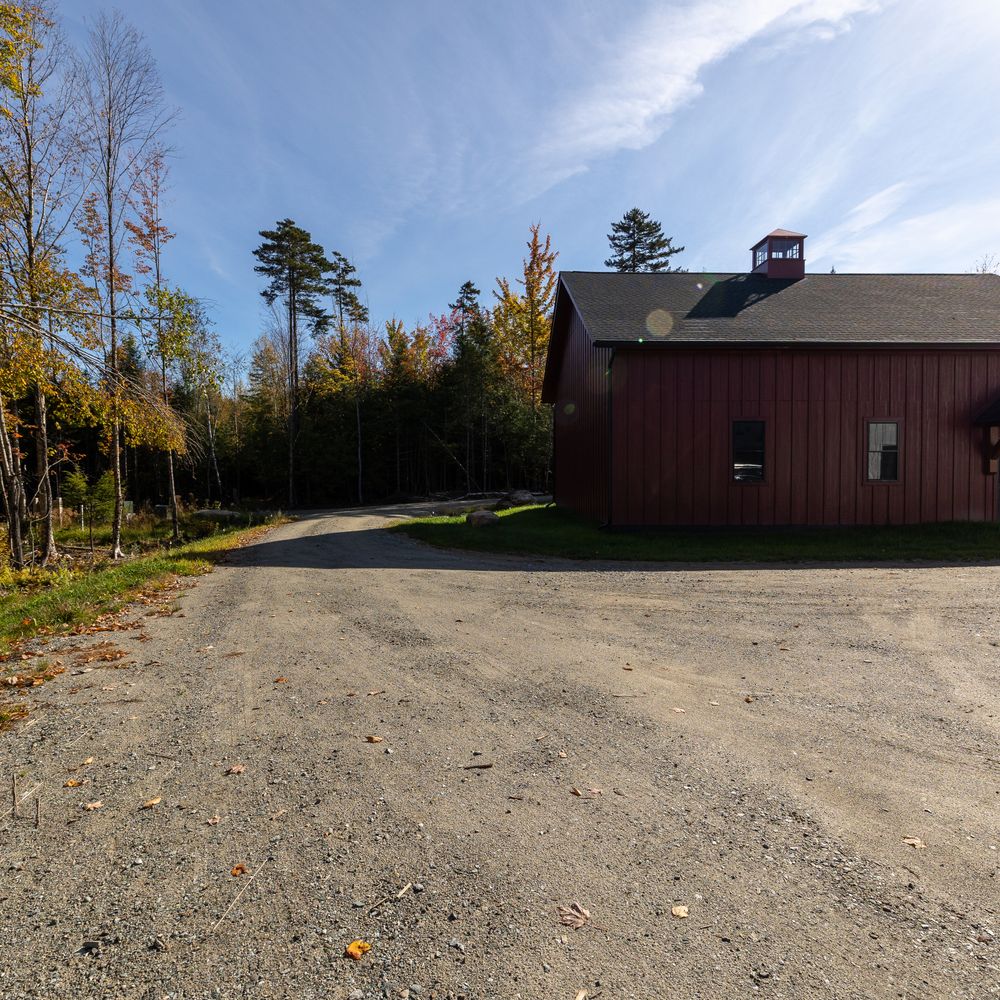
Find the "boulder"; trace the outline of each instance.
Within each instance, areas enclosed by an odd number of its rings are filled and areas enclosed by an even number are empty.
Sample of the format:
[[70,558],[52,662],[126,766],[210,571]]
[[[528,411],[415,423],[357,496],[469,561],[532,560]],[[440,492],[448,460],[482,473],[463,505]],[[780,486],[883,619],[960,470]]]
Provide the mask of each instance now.
[[515,506],[509,499],[499,499],[493,507],[493,511],[501,511],[510,509]]
[[484,510],[471,511],[466,516],[466,523],[473,527],[481,527],[499,524],[501,520],[497,514],[492,511]]
[[532,504],[536,502],[534,494],[529,491],[523,490],[519,490],[511,493],[508,497],[515,506],[522,506]]
[[194,512],[192,516],[199,519],[223,523],[234,521],[240,519],[242,515],[237,511],[222,509],[203,509]]

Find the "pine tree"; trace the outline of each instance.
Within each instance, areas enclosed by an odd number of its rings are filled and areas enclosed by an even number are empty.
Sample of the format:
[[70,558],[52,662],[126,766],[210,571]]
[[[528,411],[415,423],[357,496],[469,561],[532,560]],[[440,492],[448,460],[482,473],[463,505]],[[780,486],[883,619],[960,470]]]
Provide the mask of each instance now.
[[269,285],[260,293],[270,306],[279,298],[285,299],[287,319],[289,394],[288,429],[288,506],[295,505],[295,441],[298,431],[299,374],[299,322],[302,318],[315,334],[325,332],[332,318],[320,307],[319,298],[329,293],[332,284],[327,276],[335,269],[319,245],[312,241],[311,235],[288,218],[278,222],[275,230],[259,232],[264,242],[252,252],[259,262],[254,270],[269,279]]
[[368,322],[368,309],[361,301],[355,290],[361,287],[362,283],[356,273],[356,269],[349,259],[338,251],[333,251],[331,257],[332,270],[330,280],[331,296],[338,320],[338,330],[342,333],[345,327],[345,320],[358,324]]
[[671,238],[663,235],[661,224],[639,209],[633,208],[625,213],[619,222],[612,223],[612,232],[607,235],[612,254],[605,262],[605,266],[621,272],[667,272],[685,270],[669,264],[673,256],[684,251],[685,247],[673,247]]

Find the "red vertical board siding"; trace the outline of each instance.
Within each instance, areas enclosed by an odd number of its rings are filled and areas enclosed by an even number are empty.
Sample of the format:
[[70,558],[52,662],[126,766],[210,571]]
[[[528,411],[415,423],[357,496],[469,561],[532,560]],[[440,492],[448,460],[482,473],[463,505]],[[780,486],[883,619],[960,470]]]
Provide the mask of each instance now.
[[576,313],[571,310],[557,388],[557,401],[554,405],[554,497],[558,503],[602,522],[608,519],[609,456],[607,367],[611,356],[610,350],[594,348]]
[[922,408],[920,430],[922,436],[920,458],[921,521],[931,521],[936,519],[938,494],[937,483],[938,471],[939,397],[938,389],[939,359],[930,354],[922,355],[922,383],[920,389]]
[[[664,350],[618,347],[613,367],[612,466],[613,523],[619,526],[665,524],[886,524],[997,518],[997,478],[984,472],[981,430],[973,424],[978,411],[1000,395],[1000,351],[927,350],[693,349]],[[737,484],[732,481],[732,420],[762,418],[766,424],[765,484]],[[900,482],[867,483],[867,421],[891,418],[900,422]],[[585,451],[579,472],[601,477],[600,446],[589,445],[583,435],[561,436],[557,420],[557,500],[570,506],[564,478],[566,461],[560,452],[571,439]],[[589,510],[600,509],[601,488],[577,491],[593,499]]]
[[[906,433],[913,442],[919,441],[919,435],[922,424],[922,396],[919,390],[922,383],[922,364],[920,355],[912,353],[902,359],[905,369],[902,386],[904,401],[901,412]],[[917,523],[920,519],[921,495],[921,466],[919,461],[905,463],[902,469],[904,483],[903,498],[904,502],[903,519],[905,523]],[[907,445],[906,450],[908,454],[912,449]]]
[[971,407],[970,391],[971,375],[970,353],[963,353],[955,358],[955,407],[954,414],[955,440],[953,477],[954,481],[954,500],[955,510],[965,512],[961,519],[967,519],[970,506],[970,493],[969,472],[973,459],[970,430],[974,416],[970,411]]
[[841,439],[840,458],[837,473],[839,500],[838,524],[852,525],[858,522],[858,498],[854,480],[862,467],[861,443],[858,415],[858,356],[853,354],[844,354],[841,364],[841,422],[840,435]]

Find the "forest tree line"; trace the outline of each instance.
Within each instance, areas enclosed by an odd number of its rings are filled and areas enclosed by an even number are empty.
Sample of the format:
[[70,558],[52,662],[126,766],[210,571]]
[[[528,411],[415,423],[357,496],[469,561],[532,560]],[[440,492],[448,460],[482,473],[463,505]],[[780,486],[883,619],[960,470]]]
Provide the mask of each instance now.
[[408,329],[397,318],[378,324],[369,316],[355,268],[344,254],[324,252],[290,219],[267,231],[253,261],[263,278],[267,320],[250,353],[225,352],[197,292],[171,283],[168,131],[175,114],[167,105],[154,60],[142,35],[118,12],[96,18],[80,51],[72,50],[60,31],[55,4],[41,0],[28,4],[0,3],[0,498],[10,559],[18,566],[56,558],[55,530],[67,507],[99,496],[112,521],[112,555],[121,555],[121,526],[131,509],[160,504],[177,519],[177,504],[315,505],[522,486],[544,487],[548,478],[550,418],[539,398],[556,279],[550,239],[533,226],[523,272],[517,280],[499,279],[488,301],[467,281],[442,313]]
[[[78,51],[65,42],[52,0],[0,4],[0,508],[5,547],[13,565],[45,564],[57,557],[56,530],[71,511],[110,512],[112,557],[121,556],[121,526],[132,510],[155,505],[173,519],[173,537],[180,538],[179,506],[232,505],[261,508],[340,505],[393,499],[551,486],[551,414],[540,399],[557,279],[551,238],[531,225],[521,272],[483,292],[468,280],[423,324],[372,320],[359,274],[347,255],[316,243],[311,233],[287,218],[260,232],[261,244],[248,250],[247,265],[258,272],[264,304],[262,332],[246,353],[225,349],[197,289],[180,288],[171,280],[173,232],[169,223],[170,127],[177,113],[168,106],[154,59],[142,35],[118,12],[98,15]],[[611,228],[609,266],[622,270],[669,270],[676,248],[650,216],[634,208]]]

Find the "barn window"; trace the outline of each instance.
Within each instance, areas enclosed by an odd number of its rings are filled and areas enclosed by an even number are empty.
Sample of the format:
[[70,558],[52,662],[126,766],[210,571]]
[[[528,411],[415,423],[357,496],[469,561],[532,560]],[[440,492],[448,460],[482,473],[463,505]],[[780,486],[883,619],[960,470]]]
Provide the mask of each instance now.
[[761,420],[738,420],[733,422],[733,447],[732,451],[733,481],[751,483],[764,481],[765,459],[765,423]]
[[798,259],[800,256],[800,243],[798,239],[784,238],[776,238],[771,240],[771,254],[772,258],[783,259]]
[[867,470],[868,481],[885,482],[898,482],[899,460],[898,433],[898,423],[893,421],[870,421],[868,425]]

